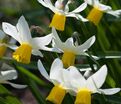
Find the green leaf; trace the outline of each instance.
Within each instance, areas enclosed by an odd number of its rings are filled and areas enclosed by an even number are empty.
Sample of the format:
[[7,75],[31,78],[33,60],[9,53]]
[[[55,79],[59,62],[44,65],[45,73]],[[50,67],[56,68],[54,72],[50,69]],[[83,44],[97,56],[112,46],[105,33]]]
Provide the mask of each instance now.
[[22,104],[16,97],[12,95],[10,91],[9,91],[4,87],[1,85],[0,86],[0,102],[4,102],[5,103],[0,103],[1,104]]
[[47,86],[47,84],[42,80],[36,76],[26,69],[22,67],[18,66],[15,66],[16,68],[17,69],[23,74],[30,78],[42,86]]
[[28,86],[34,96],[37,100],[39,104],[46,104],[46,102],[42,95],[41,94],[41,93],[37,85],[33,80],[29,78],[30,79],[26,79],[30,82],[28,82]]

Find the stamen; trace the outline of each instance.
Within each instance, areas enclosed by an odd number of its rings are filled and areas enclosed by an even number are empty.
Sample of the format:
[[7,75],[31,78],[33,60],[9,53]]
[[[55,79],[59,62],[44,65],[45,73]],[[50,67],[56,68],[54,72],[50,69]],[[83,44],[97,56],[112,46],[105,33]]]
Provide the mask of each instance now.
[[73,66],[75,62],[75,54],[71,52],[65,51],[62,57],[62,61],[65,68],[68,68],[69,66]]
[[102,12],[99,8],[95,7],[90,11],[90,12],[88,16],[87,17],[88,20],[92,22],[96,25],[98,25],[98,24],[100,21],[103,15],[103,10]]
[[26,63],[26,64],[30,63],[31,54],[32,50],[32,48],[29,44],[23,43],[25,44],[21,44],[17,50],[16,48],[16,50],[13,54],[13,58],[19,62]]
[[77,94],[75,102],[75,104],[91,104],[91,91],[89,89],[85,88],[82,89],[81,88]]
[[7,47],[3,45],[1,46],[0,47],[0,57],[3,57],[5,53],[7,48],[5,48]]
[[58,30],[63,31],[65,27],[65,25],[66,17],[64,15],[57,13],[56,14],[55,13],[51,22],[50,27],[54,27]]
[[51,91],[50,93],[46,99],[46,100],[50,101],[55,104],[61,104],[63,100],[66,93],[66,90],[64,89],[60,86],[54,86]]

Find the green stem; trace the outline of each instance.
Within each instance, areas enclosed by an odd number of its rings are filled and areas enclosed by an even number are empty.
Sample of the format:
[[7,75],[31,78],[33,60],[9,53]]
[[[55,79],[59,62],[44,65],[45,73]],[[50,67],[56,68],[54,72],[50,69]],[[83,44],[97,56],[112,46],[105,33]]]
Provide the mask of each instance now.
[[41,94],[41,93],[38,87],[34,81],[30,79],[28,79],[29,81],[28,86],[34,96],[37,100],[39,104],[46,104],[46,102]]
[[17,70],[19,70],[19,71],[27,76],[39,84],[39,85],[48,87],[46,83],[42,80],[30,72],[26,69],[22,67],[14,65]]

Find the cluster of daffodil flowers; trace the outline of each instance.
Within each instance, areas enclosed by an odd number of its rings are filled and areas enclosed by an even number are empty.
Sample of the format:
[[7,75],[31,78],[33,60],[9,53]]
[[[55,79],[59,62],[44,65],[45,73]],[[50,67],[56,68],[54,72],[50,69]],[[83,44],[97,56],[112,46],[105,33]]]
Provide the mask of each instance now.
[[[108,70],[106,65],[103,65],[98,71],[91,75],[89,75],[86,79],[85,77],[81,72],[82,70],[89,71],[89,69],[77,69],[75,66],[75,60],[77,55],[83,55],[89,57],[88,53],[87,52],[89,48],[93,45],[96,39],[95,36],[90,37],[87,41],[80,45],[79,45],[74,41],[72,37],[70,37],[64,42],[62,42],[56,30],[64,31],[65,27],[66,17],[73,17],[77,19],[78,21],[89,22],[93,22],[97,26],[99,22],[103,15],[103,13],[107,13],[113,15],[117,17],[121,14],[121,10],[117,10],[113,11],[111,7],[100,3],[99,0],[84,0],[84,3],[83,3],[78,7],[74,10],[70,12],[69,10],[69,6],[72,2],[73,1],[69,0],[65,5],[64,0],[56,0],[54,6],[53,3],[49,0],[38,0],[39,3],[48,8],[54,12],[54,15],[50,24],[50,27],[52,27],[52,33],[49,34],[43,37],[38,37],[32,38],[30,30],[26,20],[25,20],[24,16],[21,16],[16,25],[17,26],[14,26],[8,23],[4,22],[2,24],[2,28],[4,32],[0,31],[0,57],[2,57],[5,52],[6,47],[8,47],[14,50],[12,57],[17,61],[26,64],[30,63],[31,59],[31,54],[38,56],[43,57],[43,54],[39,51],[42,50],[54,52],[63,53],[62,57],[61,59],[57,58],[54,61],[51,66],[50,71],[50,75],[47,73],[41,61],[39,59],[38,63],[38,67],[41,74],[48,80],[54,84],[54,86],[51,91],[49,95],[47,96],[46,100],[53,102],[55,104],[61,104],[67,92],[73,96],[76,96],[75,104],[91,104],[91,94],[96,93],[108,95],[111,95],[116,93],[120,91],[120,88],[102,89],[101,88],[106,79],[107,74]],[[17,76],[17,72],[14,70],[11,70],[7,71],[1,71],[0,74],[0,83],[4,83],[9,84],[14,87],[20,88],[24,88],[26,86],[24,85],[18,85],[8,82],[7,80],[15,79]],[[15,46],[17,45],[10,44],[4,41],[5,35],[5,34],[10,36],[12,37],[20,43],[20,46]],[[82,16],[79,14],[89,5],[93,6],[93,8],[90,12],[86,19]],[[46,45],[50,45],[48,44],[52,43],[52,47],[50,48]]]

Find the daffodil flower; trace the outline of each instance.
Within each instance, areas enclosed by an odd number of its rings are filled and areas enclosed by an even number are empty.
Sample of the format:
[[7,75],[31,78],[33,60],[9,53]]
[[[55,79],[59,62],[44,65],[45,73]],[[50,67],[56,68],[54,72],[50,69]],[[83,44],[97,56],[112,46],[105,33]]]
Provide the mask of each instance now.
[[95,36],[93,36],[86,41],[86,42],[81,45],[77,46],[74,44],[73,38],[69,38],[65,41],[67,42],[62,42],[59,37],[55,29],[56,28],[52,28],[52,32],[54,36],[53,45],[54,48],[59,50],[60,51],[64,53],[62,57],[62,60],[65,68],[70,67],[68,66],[73,66],[75,61],[75,56],[78,55],[87,55],[88,57],[88,54],[86,52],[88,49],[89,48],[92,46],[95,41]]
[[34,55],[38,55],[42,57],[43,57],[42,53],[38,50],[40,49],[44,50],[48,50],[50,49],[45,46],[47,45],[51,42],[52,36],[51,34],[48,35],[44,37],[40,37],[32,38],[31,35],[28,24],[27,23],[24,17],[22,16],[21,16],[16,26],[14,26],[8,23],[4,22],[3,21],[2,27],[5,33],[12,37],[20,43],[20,45],[13,54],[13,58],[17,60],[19,62],[26,63],[30,63],[31,53]]
[[[18,47],[14,44],[12,42],[11,44],[9,40],[8,42],[8,40],[5,33],[1,30],[0,31],[0,57],[3,57],[6,51],[7,47],[11,48],[12,49],[14,50]],[[52,49],[51,48],[51,50],[52,50]]]
[[58,0],[55,2],[55,6],[52,4],[50,0],[38,0],[38,2],[42,4],[44,6],[48,8],[54,12],[55,13],[53,17],[51,24],[50,22],[50,27],[54,27],[58,30],[63,31],[65,26],[66,18],[67,17],[74,17],[79,20],[81,20],[85,22],[88,21],[88,20],[82,17],[79,13],[84,10],[87,6],[87,3],[84,3],[74,10],[70,12],[69,11],[69,7],[68,6],[71,2],[71,0],[69,0],[65,6],[63,4],[63,0]]
[[94,7],[93,8],[87,17],[87,19],[94,23],[95,25],[99,25],[98,24],[100,21],[103,15],[103,13],[107,13],[112,15],[116,17],[119,17],[120,13],[121,15],[121,10],[112,10],[112,8],[111,7],[100,3],[99,0],[83,0],[86,2],[90,5]]
[[71,68],[69,72],[70,76],[70,80],[72,92],[70,93],[76,96],[75,104],[91,104],[91,94],[96,93],[108,95],[111,95],[116,93],[120,91],[120,88],[116,88],[104,89],[100,89],[105,81],[107,74],[107,69],[106,65],[103,65],[98,71],[89,77],[87,78],[89,79],[85,79],[77,69],[73,68]]
[[[17,78],[17,73],[16,70],[14,68],[8,65],[4,64],[2,65],[2,68],[4,67],[4,68],[7,68],[7,70],[0,71],[0,82],[1,84],[8,84],[11,85],[12,87],[14,87],[14,88],[18,88],[18,89],[25,88],[26,87],[26,85],[14,84],[14,83],[9,82],[10,80],[15,80]],[[9,70],[8,70],[9,69]]]
[[5,43],[5,34],[1,29],[0,32],[0,57],[3,57],[6,51],[6,46],[4,45]]
[[43,76],[49,81],[54,84],[54,86],[51,91],[49,95],[47,96],[46,100],[53,102],[55,104],[61,104],[64,97],[66,93],[67,91],[68,93],[69,88],[68,90],[69,83],[67,82],[68,80],[67,81],[68,76],[67,78],[68,72],[68,68],[66,71],[63,67],[63,64],[61,60],[57,58],[57,60],[56,58],[52,64],[50,71],[50,75],[49,76],[45,69],[40,60],[38,62],[38,66],[39,70],[42,75]]

